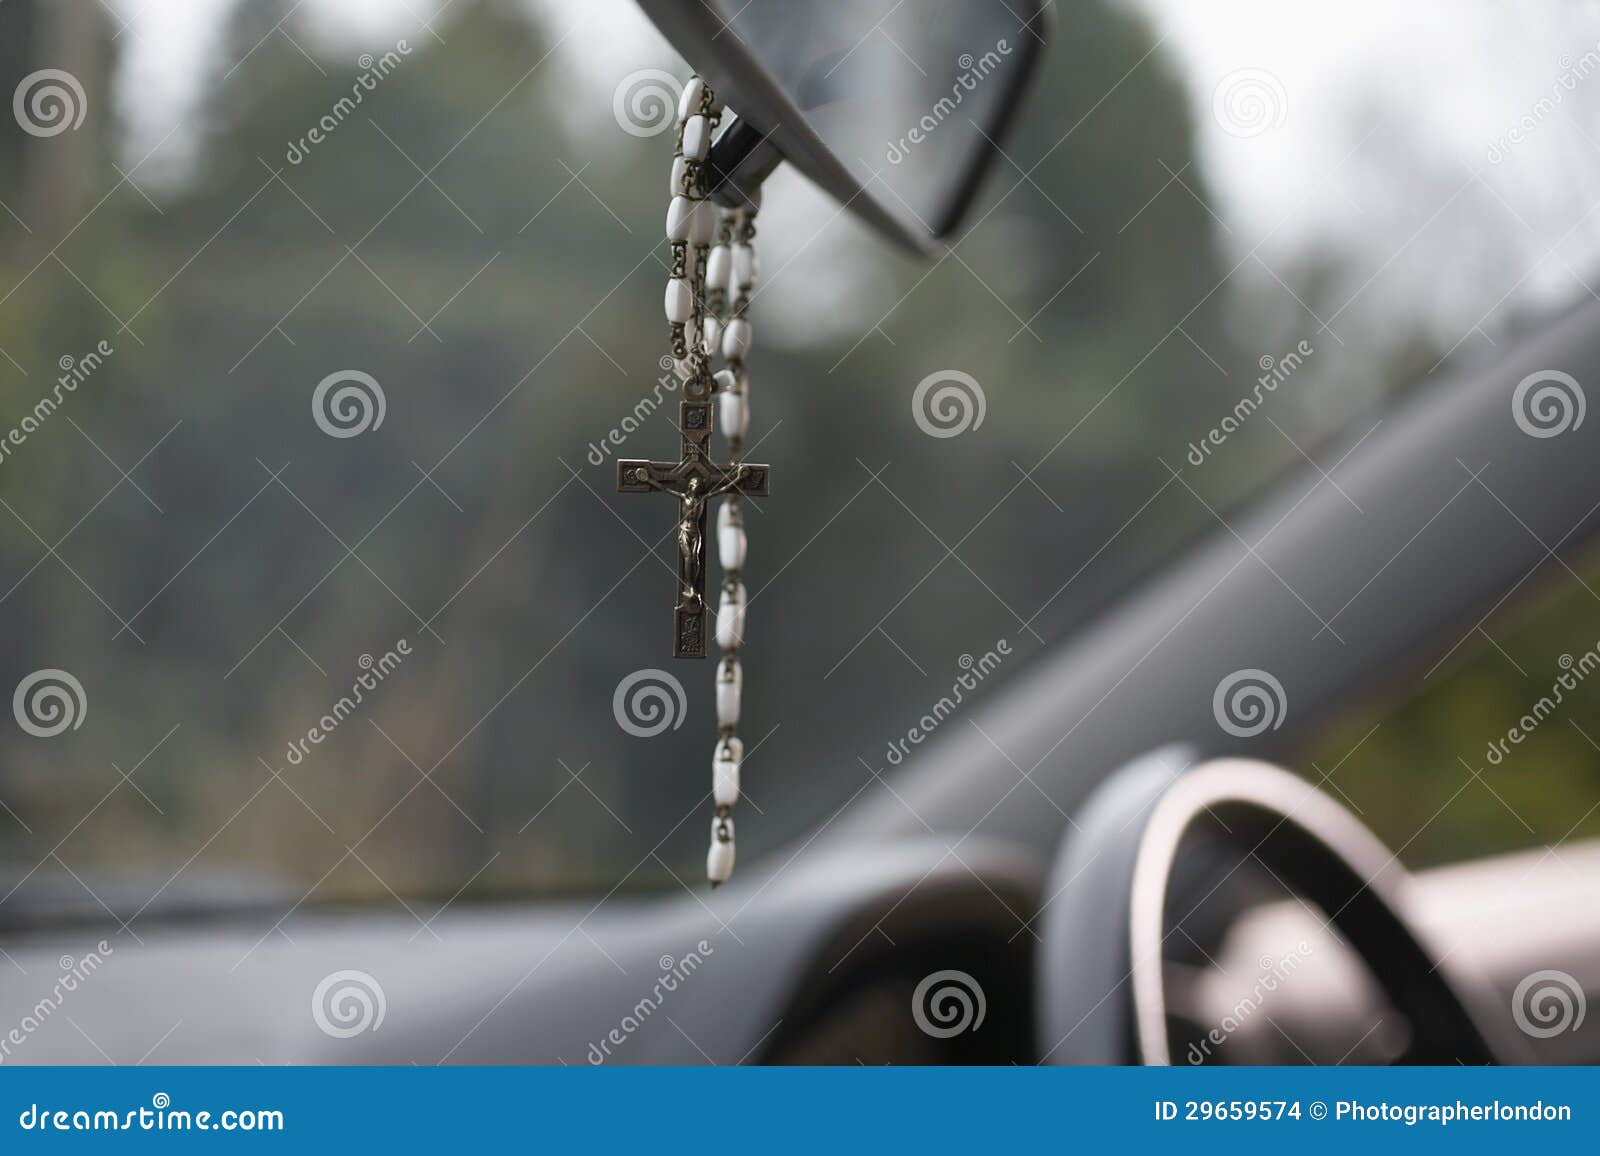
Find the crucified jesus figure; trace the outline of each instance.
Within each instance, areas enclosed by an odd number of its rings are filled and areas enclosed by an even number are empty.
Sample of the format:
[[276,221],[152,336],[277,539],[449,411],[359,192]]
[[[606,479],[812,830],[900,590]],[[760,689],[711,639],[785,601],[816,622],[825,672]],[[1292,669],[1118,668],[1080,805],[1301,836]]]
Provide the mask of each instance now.
[[683,400],[680,404],[680,428],[683,436],[682,457],[677,463],[638,459],[618,460],[618,492],[666,492],[678,497],[680,508],[676,534],[678,549],[678,597],[675,609],[674,654],[678,657],[706,657],[706,526],[708,501],[715,496],[732,493],[759,498],[769,494],[769,469],[766,465],[743,463],[718,464],[710,460],[711,408],[708,402]]

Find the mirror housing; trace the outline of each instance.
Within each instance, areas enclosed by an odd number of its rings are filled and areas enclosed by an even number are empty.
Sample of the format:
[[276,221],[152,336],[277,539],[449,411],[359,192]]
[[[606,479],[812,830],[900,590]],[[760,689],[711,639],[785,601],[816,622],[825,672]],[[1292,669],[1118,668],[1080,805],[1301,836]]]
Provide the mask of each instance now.
[[641,8],[684,59],[716,90],[737,117],[715,141],[709,156],[714,199],[734,207],[756,190],[781,160],[790,162],[813,183],[886,238],[921,256],[936,253],[939,240],[952,232],[970,208],[1008,130],[1015,121],[1030,79],[1035,74],[1050,29],[1051,14],[1045,0],[1006,0],[1002,7],[1020,27],[1014,62],[999,84],[988,127],[977,126],[984,140],[950,177],[946,202],[928,219],[896,211],[892,203],[877,197],[817,133],[804,109],[733,26],[744,10],[724,0],[639,0]]

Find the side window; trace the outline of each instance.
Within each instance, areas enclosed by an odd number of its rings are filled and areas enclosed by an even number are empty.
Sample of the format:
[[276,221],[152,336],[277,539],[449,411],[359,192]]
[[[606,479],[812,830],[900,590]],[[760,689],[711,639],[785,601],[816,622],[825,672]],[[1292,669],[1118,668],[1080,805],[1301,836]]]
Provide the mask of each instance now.
[[1435,669],[1404,678],[1397,692],[1330,727],[1295,761],[1312,779],[1356,809],[1364,820],[1411,868],[1600,836],[1600,560],[1591,558],[1571,571],[1555,566],[1541,577],[1548,587],[1514,611],[1498,611],[1479,623]]

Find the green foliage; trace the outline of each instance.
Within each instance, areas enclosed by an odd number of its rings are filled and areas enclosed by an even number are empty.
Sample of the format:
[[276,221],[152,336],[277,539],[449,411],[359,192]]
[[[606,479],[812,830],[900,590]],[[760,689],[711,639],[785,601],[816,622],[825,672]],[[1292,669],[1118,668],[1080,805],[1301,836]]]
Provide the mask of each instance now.
[[1494,616],[1464,640],[1459,651],[1409,698],[1370,704],[1320,737],[1305,761],[1317,779],[1325,774],[1409,866],[1423,866],[1529,847],[1554,845],[1600,835],[1600,807],[1591,806],[1600,740],[1600,670],[1600,601],[1593,592],[1600,569],[1593,558],[1575,574],[1557,573],[1531,606]]

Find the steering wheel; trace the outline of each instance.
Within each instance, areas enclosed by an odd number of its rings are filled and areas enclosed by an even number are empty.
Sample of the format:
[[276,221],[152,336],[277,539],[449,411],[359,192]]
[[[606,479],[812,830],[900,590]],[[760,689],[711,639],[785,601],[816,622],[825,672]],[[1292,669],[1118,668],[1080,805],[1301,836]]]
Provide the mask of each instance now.
[[1039,957],[1040,1052],[1051,1063],[1172,1063],[1163,946],[1171,930],[1173,884],[1184,882],[1187,865],[1179,851],[1197,831],[1221,842],[1229,868],[1253,860],[1304,900],[1317,906],[1355,952],[1412,1030],[1399,1063],[1480,1064],[1515,1059],[1517,1043],[1502,1031],[1493,1045],[1469,1007],[1485,1006],[1486,990],[1452,960],[1448,979],[1444,963],[1427,950],[1405,917],[1408,876],[1384,846],[1345,808],[1305,781],[1268,763],[1224,758],[1183,770],[1189,759],[1170,748],[1142,759],[1111,776],[1087,802],[1059,853],[1046,890]]

